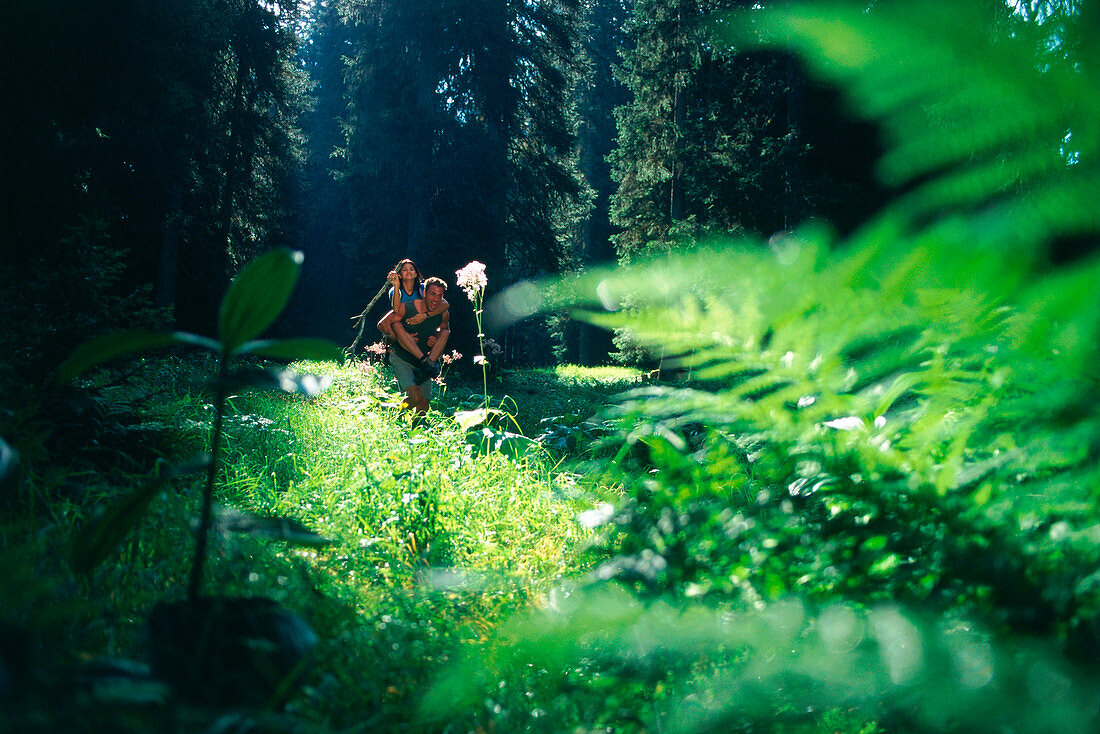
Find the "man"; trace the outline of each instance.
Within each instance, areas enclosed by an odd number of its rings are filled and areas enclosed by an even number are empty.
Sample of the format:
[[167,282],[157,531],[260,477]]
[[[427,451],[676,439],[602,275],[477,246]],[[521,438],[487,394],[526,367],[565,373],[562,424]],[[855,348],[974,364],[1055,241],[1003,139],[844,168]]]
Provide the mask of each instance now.
[[[405,329],[424,354],[423,358],[418,358],[399,343],[392,344],[388,356],[388,361],[396,376],[400,387],[407,395],[402,407],[423,415],[428,409],[433,378],[439,374],[438,361],[449,337],[449,310],[444,310],[436,315],[418,319],[425,314],[411,314],[402,322]],[[427,312],[437,311],[443,300],[447,286],[443,279],[432,277],[424,281],[424,299]]]

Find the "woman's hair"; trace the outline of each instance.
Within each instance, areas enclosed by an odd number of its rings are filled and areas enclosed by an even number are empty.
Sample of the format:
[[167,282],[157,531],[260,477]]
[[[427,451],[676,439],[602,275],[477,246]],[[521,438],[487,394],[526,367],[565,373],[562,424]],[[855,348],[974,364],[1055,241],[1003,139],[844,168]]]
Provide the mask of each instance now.
[[419,284],[423,281],[423,277],[421,271],[411,259],[406,258],[401,260],[393,267],[393,271],[400,275],[400,270],[404,264],[408,263],[412,265],[416,273],[417,283]]

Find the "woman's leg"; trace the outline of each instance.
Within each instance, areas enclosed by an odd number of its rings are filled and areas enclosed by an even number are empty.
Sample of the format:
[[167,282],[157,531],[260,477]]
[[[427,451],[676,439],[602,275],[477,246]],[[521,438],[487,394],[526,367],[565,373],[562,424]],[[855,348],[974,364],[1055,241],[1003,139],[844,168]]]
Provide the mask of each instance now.
[[416,342],[412,337],[405,329],[399,320],[393,323],[392,328],[392,332],[394,337],[400,345],[413,355],[420,359],[424,358],[424,353],[419,347]]
[[393,324],[398,321],[397,314],[391,310],[382,317],[377,324],[377,328],[386,336],[393,338],[394,336]]

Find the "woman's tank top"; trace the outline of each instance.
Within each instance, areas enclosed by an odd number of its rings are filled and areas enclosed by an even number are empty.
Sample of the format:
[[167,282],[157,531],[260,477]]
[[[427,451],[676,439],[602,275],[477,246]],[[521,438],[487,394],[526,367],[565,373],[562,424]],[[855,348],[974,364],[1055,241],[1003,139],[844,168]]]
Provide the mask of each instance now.
[[[410,308],[415,300],[419,300],[424,298],[424,293],[423,284],[418,284],[414,289],[413,293],[409,294],[405,292],[403,287],[399,286],[401,301],[406,307],[406,309]],[[391,304],[394,290],[392,286],[387,294]]]

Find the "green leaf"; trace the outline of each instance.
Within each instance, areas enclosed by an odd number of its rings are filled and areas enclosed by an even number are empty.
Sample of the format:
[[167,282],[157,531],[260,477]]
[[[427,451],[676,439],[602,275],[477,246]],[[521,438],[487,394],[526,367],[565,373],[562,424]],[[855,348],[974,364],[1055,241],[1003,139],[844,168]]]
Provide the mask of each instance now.
[[331,376],[321,376],[299,373],[291,370],[271,369],[256,367],[245,367],[232,370],[221,384],[227,393],[236,393],[253,389],[260,390],[280,390],[284,392],[303,394],[309,397],[315,397],[328,389],[331,385],[333,380]]
[[251,341],[241,345],[237,350],[236,354],[249,354],[282,360],[298,360],[341,361],[344,356],[343,350],[331,340],[311,338],[295,338],[295,339]]
[[220,507],[215,509],[216,519],[216,527],[222,531],[281,540],[296,545],[319,547],[331,544],[333,541],[318,534],[293,518],[274,516],[262,516],[230,508]]
[[484,408],[479,408],[471,410],[455,412],[453,417],[463,431],[469,431],[479,425],[488,424],[496,417],[506,415],[504,411],[498,409]]
[[475,430],[467,432],[467,442],[477,448],[482,455],[491,452],[498,452],[514,459],[518,459],[531,452],[538,451],[542,447],[535,441],[520,434],[484,427],[479,430]]
[[88,573],[104,560],[118,544],[122,542],[136,526],[152,501],[162,490],[165,484],[179,476],[198,471],[208,466],[210,460],[209,456],[202,456],[175,467],[171,468],[109,508],[101,509],[78,530],[72,542],[71,556],[74,569],[81,573]]
[[219,320],[219,335],[227,353],[235,354],[240,346],[260,334],[276,319],[286,305],[297,279],[303,257],[302,253],[285,248],[277,248],[256,258],[243,268],[234,279],[221,305]]
[[151,330],[130,330],[105,335],[80,345],[59,368],[59,381],[67,382],[92,367],[111,359],[146,350],[181,345],[197,346],[218,352],[222,346],[217,341],[185,332],[170,332]]

